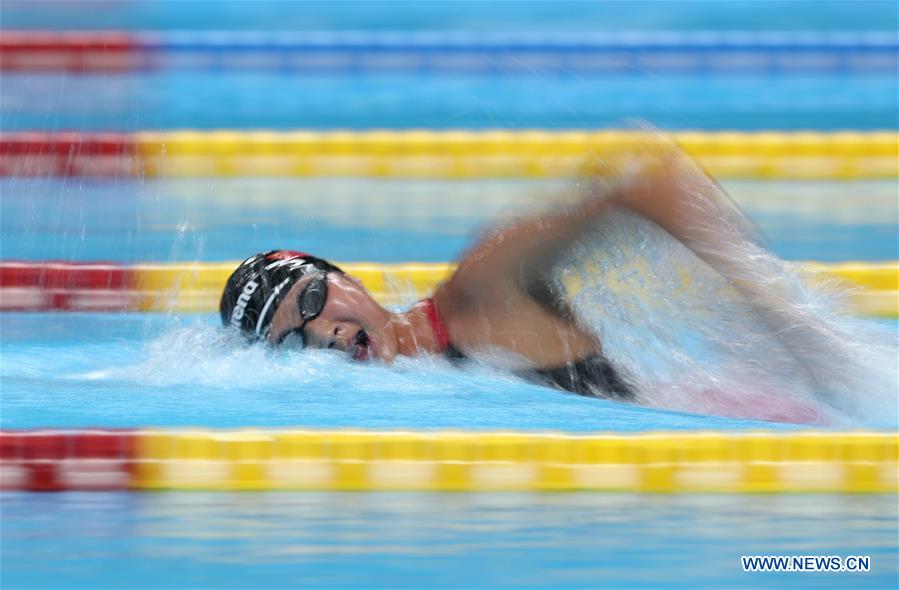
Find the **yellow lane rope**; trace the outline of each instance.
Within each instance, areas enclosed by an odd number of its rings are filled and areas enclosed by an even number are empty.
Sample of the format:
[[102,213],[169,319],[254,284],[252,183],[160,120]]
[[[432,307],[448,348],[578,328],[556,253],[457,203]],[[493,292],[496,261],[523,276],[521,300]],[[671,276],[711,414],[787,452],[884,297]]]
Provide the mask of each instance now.
[[897,449],[899,438],[896,431],[697,431],[577,434],[561,432],[493,431],[410,431],[255,429],[227,430],[194,429],[186,430],[38,430],[1,430],[0,488],[7,490],[105,489],[110,490],[308,490],[551,491],[587,490],[621,492],[679,493],[710,492],[733,493],[897,493]]
[[[136,273],[140,297],[139,310],[148,311],[208,312],[216,309],[225,282],[240,261],[220,263],[179,264],[161,265],[138,265],[130,268]],[[825,279],[834,279],[842,284],[858,288],[850,296],[857,310],[863,314],[884,317],[897,317],[899,313],[899,263],[894,262],[878,263],[841,263],[837,264],[803,263],[799,268]],[[339,263],[343,269],[362,280],[367,289],[383,304],[392,305],[409,303],[428,294],[452,273],[455,265],[443,263],[410,263],[388,264],[364,263]]]
[[[263,131],[179,131],[135,134],[136,160],[128,170],[148,176],[340,176],[467,178],[492,177],[563,177],[575,174],[588,156],[624,150],[652,141],[653,136],[641,131],[551,131],[537,130],[441,131],[415,130],[407,131],[305,131],[285,132]],[[673,133],[672,138],[716,176],[723,178],[797,179],[821,179],[896,178],[899,173],[897,132],[690,132]]]
[[631,435],[506,432],[238,431],[144,431],[137,432],[135,472],[132,489],[269,490],[302,490],[555,491],[578,490],[673,493],[712,492],[762,492],[897,493],[897,434],[893,432],[747,432],[663,432]]

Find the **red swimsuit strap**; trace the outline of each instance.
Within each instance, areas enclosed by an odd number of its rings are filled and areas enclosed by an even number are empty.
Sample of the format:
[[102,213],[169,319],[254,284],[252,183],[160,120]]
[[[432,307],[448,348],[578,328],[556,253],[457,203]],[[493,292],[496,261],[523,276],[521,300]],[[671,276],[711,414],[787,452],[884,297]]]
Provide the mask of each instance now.
[[419,305],[422,305],[429,320],[441,352],[448,348],[450,345],[449,335],[445,324],[441,320],[434,302],[433,298],[428,298],[419,302]]

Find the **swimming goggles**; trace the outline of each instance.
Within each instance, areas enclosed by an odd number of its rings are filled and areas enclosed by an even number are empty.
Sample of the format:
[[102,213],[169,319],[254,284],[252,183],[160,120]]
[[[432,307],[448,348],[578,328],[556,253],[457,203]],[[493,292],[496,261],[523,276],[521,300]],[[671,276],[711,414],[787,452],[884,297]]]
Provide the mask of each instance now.
[[297,304],[302,320],[300,326],[286,332],[277,340],[276,345],[281,345],[290,335],[298,335],[305,349],[306,344],[305,337],[303,332],[306,324],[315,319],[321,314],[326,304],[328,292],[326,273],[318,273],[316,277],[303,289],[297,297]]

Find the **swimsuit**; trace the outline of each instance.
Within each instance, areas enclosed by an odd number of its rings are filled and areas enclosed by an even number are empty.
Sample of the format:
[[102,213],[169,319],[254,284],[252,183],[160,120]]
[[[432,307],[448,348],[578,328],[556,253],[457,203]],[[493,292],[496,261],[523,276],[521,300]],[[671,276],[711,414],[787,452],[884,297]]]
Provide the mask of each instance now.
[[[515,374],[529,381],[585,396],[622,400],[634,400],[634,389],[624,380],[607,359],[598,354],[587,358],[568,362],[559,367],[516,371]],[[467,358],[451,343],[446,326],[439,317],[433,298],[427,298],[416,304],[423,306],[442,354],[453,362],[461,362]]]
[[523,377],[529,380],[574,393],[579,395],[621,400],[634,400],[634,392],[631,386],[624,381],[620,375],[606,358],[598,354],[576,361],[568,362],[562,366],[549,369],[537,369],[519,373]]

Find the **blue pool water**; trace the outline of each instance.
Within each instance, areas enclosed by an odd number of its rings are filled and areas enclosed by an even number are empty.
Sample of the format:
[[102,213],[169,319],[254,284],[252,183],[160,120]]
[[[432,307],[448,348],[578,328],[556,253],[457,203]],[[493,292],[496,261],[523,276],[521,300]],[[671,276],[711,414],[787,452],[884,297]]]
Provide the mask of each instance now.
[[[158,494],[67,493],[50,495],[6,493],[0,506],[4,525],[1,549],[4,588],[317,588],[600,588],[896,588],[897,580],[896,523],[896,496],[681,496],[566,494],[293,494],[271,493],[237,494],[174,493]],[[870,573],[743,573],[740,564],[741,555],[870,555]]]
[[27,29],[150,30],[428,30],[552,30],[556,31],[633,30],[781,30],[785,31],[896,30],[898,10],[893,3],[876,0],[835,0],[823,3],[786,0],[769,0],[762,11],[753,0],[685,0],[675,3],[659,0],[649,0],[637,3],[620,0],[596,2],[532,0],[511,3],[497,0],[460,4],[449,0],[426,2],[401,1],[384,3],[355,0],[337,3],[320,0],[289,2],[278,0],[224,0],[211,7],[203,0],[184,0],[177,11],[171,10],[167,0],[147,0],[135,3],[116,0],[67,1],[53,0],[5,0],[2,6],[3,27]]
[[261,427],[321,427],[485,429],[528,429],[585,432],[601,430],[630,431],[666,429],[784,427],[775,424],[653,410],[614,402],[563,394],[485,369],[461,371],[438,359],[410,360],[393,367],[354,364],[338,355],[321,351],[276,356],[258,348],[246,350],[222,344],[217,317],[170,318],[160,314],[3,314],[0,319],[3,335],[0,363],[3,385],[3,427],[140,427],[144,426]]
[[844,75],[789,74],[770,76],[755,75],[647,74],[589,76],[548,74],[537,69],[515,76],[327,75],[299,75],[295,73],[151,72],[113,76],[42,73],[5,74],[0,106],[5,130],[130,130],[184,128],[216,129],[277,128],[514,128],[586,129],[627,126],[636,117],[666,129],[896,130],[898,85],[890,74]]
[[[152,180],[130,179],[100,180],[92,179],[0,178],[0,233],[0,255],[3,259],[141,262],[241,260],[253,252],[286,247],[312,252],[339,261],[404,262],[442,262],[457,259],[481,228],[502,216],[541,207],[571,186],[568,182],[511,180],[441,181],[352,179],[205,178]],[[784,259],[834,262],[852,260],[878,261],[899,259],[899,208],[894,180],[831,183],[730,181],[723,184],[756,224],[766,245]]]

